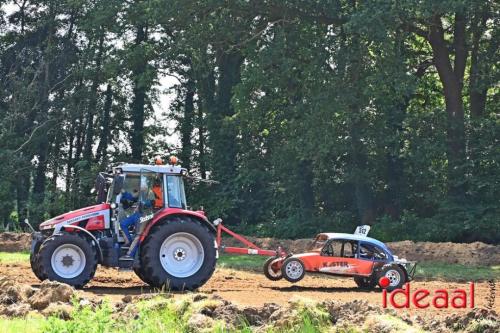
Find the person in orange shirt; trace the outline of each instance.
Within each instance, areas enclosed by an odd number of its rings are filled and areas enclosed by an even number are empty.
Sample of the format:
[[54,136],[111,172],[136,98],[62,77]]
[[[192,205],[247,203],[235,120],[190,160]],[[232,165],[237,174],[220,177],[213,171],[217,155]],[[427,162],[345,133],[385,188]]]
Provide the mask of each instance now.
[[153,192],[155,197],[153,205],[154,209],[159,209],[163,208],[163,193],[161,184],[161,180],[157,182],[156,181],[152,189]]

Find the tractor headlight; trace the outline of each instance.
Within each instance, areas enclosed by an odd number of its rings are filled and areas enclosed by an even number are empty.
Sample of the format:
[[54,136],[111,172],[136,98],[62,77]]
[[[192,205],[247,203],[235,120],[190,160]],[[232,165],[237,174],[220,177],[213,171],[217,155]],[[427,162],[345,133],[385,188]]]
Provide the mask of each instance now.
[[117,204],[113,202],[113,203],[110,204],[111,209],[116,209],[117,208]]

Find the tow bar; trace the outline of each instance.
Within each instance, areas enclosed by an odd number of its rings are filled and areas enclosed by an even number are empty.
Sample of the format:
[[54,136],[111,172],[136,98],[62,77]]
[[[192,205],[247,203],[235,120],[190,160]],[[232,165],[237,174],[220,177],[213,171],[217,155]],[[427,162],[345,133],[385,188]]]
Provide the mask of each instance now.
[[[222,251],[226,253],[238,254],[247,255],[257,255],[273,257],[279,257],[284,258],[288,255],[280,245],[277,250],[270,250],[262,249],[244,237],[232,231],[226,227],[222,223],[222,219],[219,218],[213,221],[213,223],[217,228],[217,236],[216,240],[218,248]],[[247,247],[229,247],[222,245],[222,232],[224,232],[231,236],[245,245]]]

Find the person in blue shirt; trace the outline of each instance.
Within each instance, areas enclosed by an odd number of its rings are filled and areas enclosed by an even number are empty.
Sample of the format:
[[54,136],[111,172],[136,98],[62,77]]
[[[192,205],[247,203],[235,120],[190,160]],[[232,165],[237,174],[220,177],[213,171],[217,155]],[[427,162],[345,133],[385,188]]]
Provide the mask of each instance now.
[[[160,199],[156,197],[158,192],[154,190],[157,186],[159,188],[159,192],[161,192],[161,181],[156,181],[150,194],[153,194],[154,198],[150,199],[146,198],[141,198],[139,203],[133,214],[132,214],[120,222],[120,226],[125,234],[130,245],[127,254],[119,259],[124,260],[132,260],[137,250],[137,244],[141,229],[139,224],[149,222],[150,219],[142,221],[140,220],[144,213],[143,209],[148,208],[153,210],[162,208],[162,206],[158,207],[154,203]],[[133,205],[134,203],[139,201],[139,193],[136,197],[128,192],[124,192],[122,195],[121,202],[125,209]],[[135,224],[135,237],[133,238],[129,231],[129,227]],[[148,192],[147,188],[143,189],[143,193]]]
[[[133,225],[139,221],[142,215],[139,211],[139,209],[136,209],[133,214],[122,220],[120,223],[121,228],[126,236],[129,243],[132,243],[132,237],[128,228]],[[138,201],[138,196],[139,195],[135,196],[130,193],[125,191],[122,195],[120,202],[122,203],[124,209],[131,207],[134,203]]]

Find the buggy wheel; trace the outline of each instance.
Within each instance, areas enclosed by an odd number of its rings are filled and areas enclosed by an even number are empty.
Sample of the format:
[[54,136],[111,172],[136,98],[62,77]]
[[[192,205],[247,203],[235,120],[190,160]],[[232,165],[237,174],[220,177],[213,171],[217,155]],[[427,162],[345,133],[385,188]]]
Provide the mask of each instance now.
[[294,283],[299,281],[304,277],[305,273],[305,267],[301,260],[291,257],[284,261],[281,271],[284,278],[288,281]]
[[272,267],[273,262],[277,259],[279,258],[277,257],[272,257],[267,259],[265,263],[263,268],[264,272],[264,274],[269,280],[273,281],[277,281],[283,278],[283,275],[281,269],[275,270]]
[[385,277],[389,279],[389,285],[385,288],[389,291],[396,289],[400,289],[406,282],[406,275],[404,271],[400,267],[396,265],[385,265],[381,270],[379,274],[377,280],[378,284],[381,277]]
[[374,288],[376,284],[372,281],[371,277],[369,277],[355,276],[354,279],[355,282],[359,288],[366,289],[372,289]]

